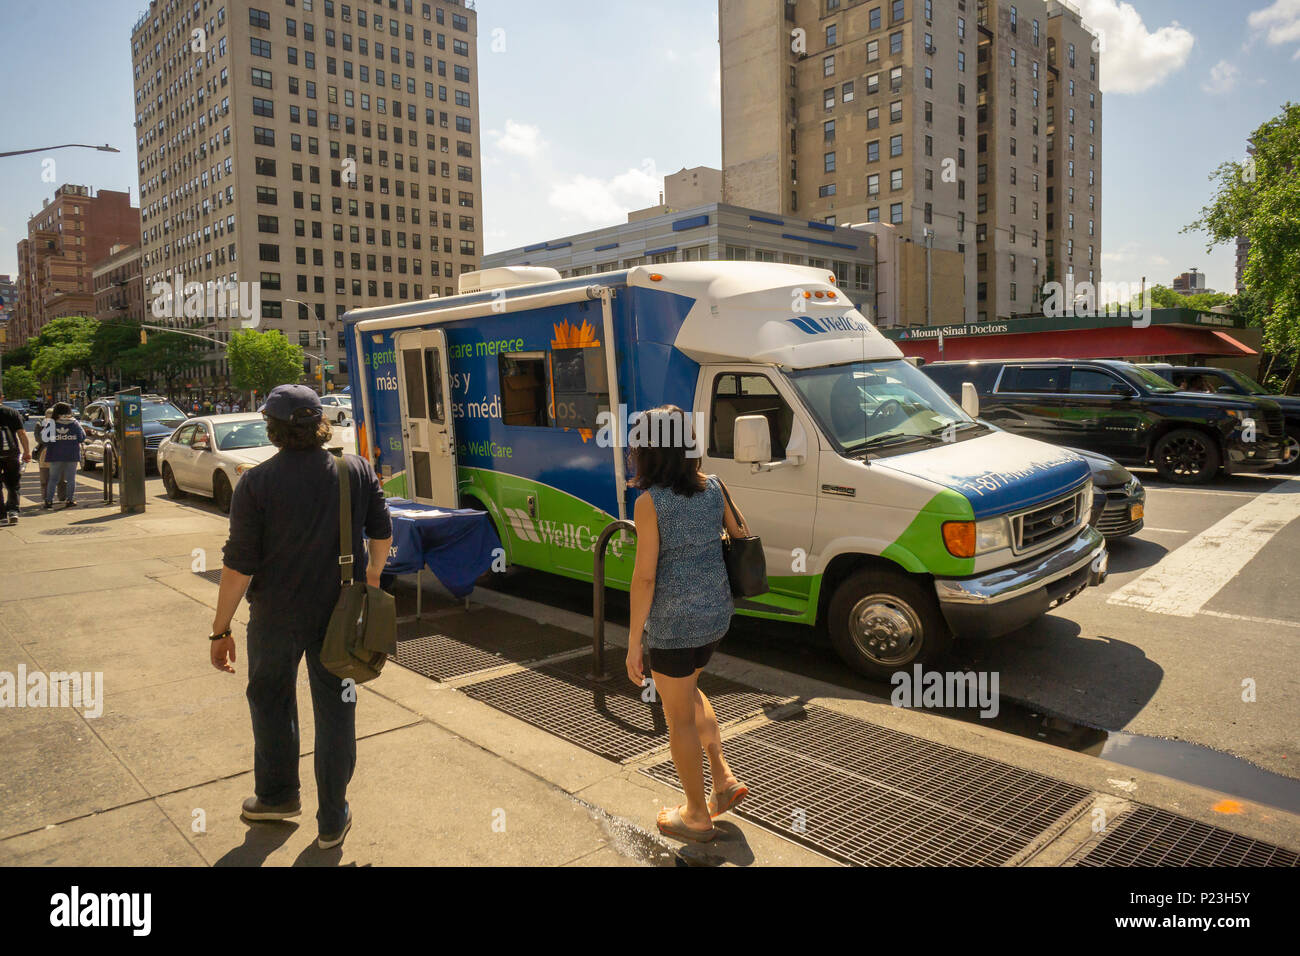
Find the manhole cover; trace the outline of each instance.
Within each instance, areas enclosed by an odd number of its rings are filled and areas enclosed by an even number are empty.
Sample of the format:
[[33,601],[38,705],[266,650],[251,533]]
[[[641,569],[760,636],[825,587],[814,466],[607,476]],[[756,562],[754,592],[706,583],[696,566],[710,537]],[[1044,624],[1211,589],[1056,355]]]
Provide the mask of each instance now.
[[99,527],[87,526],[71,526],[67,527],[57,528],[42,530],[39,534],[56,536],[85,534],[101,532],[103,529]]
[[1275,845],[1259,841],[1156,808],[1139,806],[1108,828],[1101,840],[1086,847],[1072,858],[1076,865],[1090,867],[1113,866],[1170,866],[1183,867],[1202,866],[1243,867],[1247,866],[1294,867],[1300,865],[1300,854]]
[[[736,775],[752,789],[737,813],[824,854],[854,865],[936,866],[1004,865],[1058,820],[1078,808],[1089,793],[1068,783],[810,705],[795,715],[724,740],[724,752]],[[673,786],[679,785],[671,759],[644,769],[645,774]]]

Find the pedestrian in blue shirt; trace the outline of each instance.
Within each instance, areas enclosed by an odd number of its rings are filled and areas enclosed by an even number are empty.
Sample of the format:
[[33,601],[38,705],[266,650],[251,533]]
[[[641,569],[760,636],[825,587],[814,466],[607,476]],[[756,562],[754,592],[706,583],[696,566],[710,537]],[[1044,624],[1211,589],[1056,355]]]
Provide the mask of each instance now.
[[44,490],[44,509],[52,509],[55,492],[61,482],[66,482],[67,494],[66,508],[75,507],[75,476],[80,457],[80,449],[87,437],[79,422],[73,417],[71,407],[65,402],[59,402],[51,409],[50,416],[41,425],[41,441],[44,446],[44,461],[49,467],[49,479]]

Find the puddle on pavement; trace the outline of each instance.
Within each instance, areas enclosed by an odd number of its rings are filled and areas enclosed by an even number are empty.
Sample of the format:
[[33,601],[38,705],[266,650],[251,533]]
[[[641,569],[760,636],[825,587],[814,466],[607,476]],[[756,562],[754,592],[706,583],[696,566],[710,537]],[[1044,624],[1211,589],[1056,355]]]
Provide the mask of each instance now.
[[1294,813],[1300,813],[1300,781],[1262,769],[1238,757],[1186,741],[1097,729],[1042,712],[1032,706],[1000,698],[998,715],[991,719],[980,718],[977,711],[928,708],[950,718],[978,724],[1100,758],[1135,769],[1153,773]]

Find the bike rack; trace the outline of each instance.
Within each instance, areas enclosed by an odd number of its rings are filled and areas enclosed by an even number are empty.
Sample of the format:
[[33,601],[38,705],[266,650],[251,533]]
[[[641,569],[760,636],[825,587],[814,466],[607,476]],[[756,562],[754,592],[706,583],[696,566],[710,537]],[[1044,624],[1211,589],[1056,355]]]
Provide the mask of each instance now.
[[101,466],[103,489],[103,499],[106,504],[112,504],[114,500],[113,480],[117,471],[116,456],[111,446],[106,445]]
[[624,531],[636,534],[635,524],[631,520],[620,519],[612,522],[604,528],[596,542],[593,575],[593,650],[591,678],[598,681],[610,680],[610,675],[605,674],[604,647],[605,605],[605,567],[606,551],[609,541],[616,532]]

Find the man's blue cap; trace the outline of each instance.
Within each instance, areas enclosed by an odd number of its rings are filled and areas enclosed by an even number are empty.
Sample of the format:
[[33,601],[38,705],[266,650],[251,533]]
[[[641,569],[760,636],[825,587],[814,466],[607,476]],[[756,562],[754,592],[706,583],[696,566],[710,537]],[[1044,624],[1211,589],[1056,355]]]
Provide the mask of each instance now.
[[322,419],[323,411],[319,397],[313,389],[305,385],[295,384],[284,384],[274,388],[267,397],[263,410],[268,417],[287,422],[303,423]]

